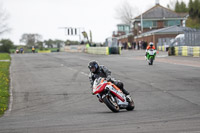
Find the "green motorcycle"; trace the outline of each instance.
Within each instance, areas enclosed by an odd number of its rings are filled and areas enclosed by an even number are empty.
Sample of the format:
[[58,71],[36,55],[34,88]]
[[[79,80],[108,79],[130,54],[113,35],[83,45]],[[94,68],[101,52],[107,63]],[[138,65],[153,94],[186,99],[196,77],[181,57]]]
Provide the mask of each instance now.
[[147,61],[149,65],[153,65],[153,61],[155,60],[156,52],[156,50],[152,49],[148,49],[150,50],[146,50],[146,54],[147,53],[145,58],[146,58]]

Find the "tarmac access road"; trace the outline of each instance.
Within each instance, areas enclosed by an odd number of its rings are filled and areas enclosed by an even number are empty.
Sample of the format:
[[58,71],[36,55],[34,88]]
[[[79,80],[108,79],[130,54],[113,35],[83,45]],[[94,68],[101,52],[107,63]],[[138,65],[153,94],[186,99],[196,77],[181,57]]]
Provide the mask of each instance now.
[[[168,57],[166,52],[160,52],[157,56],[153,66],[149,66],[145,60],[144,55],[144,51],[128,51],[124,50],[121,55],[97,55],[82,53],[67,53],[63,52],[42,54],[13,54],[12,57],[10,73],[11,77],[11,100],[10,107],[4,116],[0,118],[0,133],[103,133],[156,133],[200,133],[200,58],[186,57]],[[118,113],[112,113],[104,104],[100,103],[96,97],[91,94],[90,85],[88,78],[89,71],[87,65],[90,60],[96,60],[100,63],[108,67],[112,72],[112,77],[119,79],[125,84],[125,88],[130,92],[135,102],[136,107],[134,111],[130,111],[122,110]]]

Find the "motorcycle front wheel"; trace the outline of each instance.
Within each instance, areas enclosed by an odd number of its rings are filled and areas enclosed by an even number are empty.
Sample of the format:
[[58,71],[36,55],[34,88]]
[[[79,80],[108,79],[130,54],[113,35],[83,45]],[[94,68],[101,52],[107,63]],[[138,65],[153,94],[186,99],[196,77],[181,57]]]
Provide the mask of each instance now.
[[134,110],[135,106],[134,101],[132,99],[129,103],[127,108],[126,109],[127,111],[131,111]]
[[149,63],[149,65],[153,65],[153,58],[150,58]]
[[104,97],[103,100],[103,101],[111,111],[115,112],[119,112],[119,108],[120,109],[118,105],[117,104],[116,100],[112,95],[108,95]]

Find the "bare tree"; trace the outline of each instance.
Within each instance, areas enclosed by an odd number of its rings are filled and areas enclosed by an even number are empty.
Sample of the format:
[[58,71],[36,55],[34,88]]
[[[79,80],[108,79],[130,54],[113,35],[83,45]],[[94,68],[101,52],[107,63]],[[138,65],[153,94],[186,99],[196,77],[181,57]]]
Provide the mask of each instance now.
[[1,3],[0,4],[0,35],[11,30],[8,26],[8,20],[9,16],[5,9],[3,9],[3,7]]
[[20,42],[23,42],[29,47],[35,46],[41,41],[42,37],[41,35],[37,34],[25,34],[27,33],[23,34],[20,40]]
[[138,11],[136,7],[132,7],[130,3],[127,2],[129,1],[124,1],[123,5],[122,3],[121,6],[116,8],[116,18],[120,20],[125,24],[131,24],[131,20],[138,14]]

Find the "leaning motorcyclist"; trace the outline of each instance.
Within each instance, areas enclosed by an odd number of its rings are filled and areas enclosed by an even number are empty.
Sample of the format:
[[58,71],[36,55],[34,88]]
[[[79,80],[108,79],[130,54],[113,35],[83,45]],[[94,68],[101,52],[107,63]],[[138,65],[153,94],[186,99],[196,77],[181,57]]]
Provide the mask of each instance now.
[[117,87],[121,89],[121,91],[125,94],[128,99],[130,98],[129,93],[128,91],[124,89],[124,86],[122,82],[118,80],[118,81],[113,78],[111,78],[111,71],[106,68],[106,67],[102,65],[98,65],[97,61],[90,61],[88,65],[88,67],[90,70],[89,79],[91,84],[91,88],[92,88],[94,80],[98,77],[102,77],[107,79],[106,80],[111,82],[117,86]]
[[145,57],[146,55],[147,57],[147,52],[150,48],[151,49],[155,50],[155,45],[154,47],[153,42],[150,42],[146,49]]

